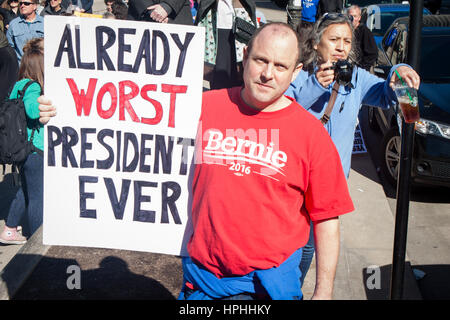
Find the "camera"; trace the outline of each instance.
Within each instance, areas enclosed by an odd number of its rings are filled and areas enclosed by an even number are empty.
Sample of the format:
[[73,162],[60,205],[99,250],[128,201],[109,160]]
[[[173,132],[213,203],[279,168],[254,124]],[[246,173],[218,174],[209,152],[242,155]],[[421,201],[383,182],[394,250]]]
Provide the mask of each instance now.
[[340,85],[346,86],[347,85],[351,82],[353,70],[353,64],[351,63],[347,60],[338,60],[337,62],[333,63],[332,69],[334,69],[335,73],[335,79],[339,84]]

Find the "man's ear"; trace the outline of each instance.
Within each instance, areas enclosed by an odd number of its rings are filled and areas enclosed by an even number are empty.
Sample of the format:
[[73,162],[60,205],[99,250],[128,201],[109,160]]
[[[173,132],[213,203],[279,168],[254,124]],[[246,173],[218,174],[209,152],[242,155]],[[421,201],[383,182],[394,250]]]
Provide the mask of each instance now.
[[243,50],[243,64],[245,64],[247,59],[248,59],[248,46],[245,46]]
[[299,73],[302,69],[304,64],[300,63],[295,67],[292,77],[291,82],[293,82],[297,77]]

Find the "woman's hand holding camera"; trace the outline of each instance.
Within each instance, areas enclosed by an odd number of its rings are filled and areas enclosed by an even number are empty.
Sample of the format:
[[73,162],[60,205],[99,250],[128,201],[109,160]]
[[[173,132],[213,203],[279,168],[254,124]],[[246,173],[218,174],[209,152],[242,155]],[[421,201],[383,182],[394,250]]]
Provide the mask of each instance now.
[[335,76],[335,72],[333,68],[333,64],[330,60],[328,62],[321,64],[319,68],[316,73],[316,77],[318,81],[324,88],[328,88],[328,87],[334,80]]

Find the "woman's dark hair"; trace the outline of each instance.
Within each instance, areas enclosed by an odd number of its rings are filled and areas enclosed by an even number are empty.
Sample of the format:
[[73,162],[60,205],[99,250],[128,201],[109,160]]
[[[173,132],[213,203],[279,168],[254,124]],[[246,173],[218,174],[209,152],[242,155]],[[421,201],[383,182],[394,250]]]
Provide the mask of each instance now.
[[26,43],[23,49],[24,53],[21,60],[19,70],[19,80],[25,79],[29,79],[37,81],[40,85],[43,92],[44,84],[44,57],[43,38],[34,38]]
[[339,13],[327,13],[318,20],[317,20],[308,36],[308,39],[304,42],[302,55],[303,57],[302,61],[304,65],[304,69],[310,71],[308,72],[313,72],[314,68],[318,61],[318,55],[316,49],[313,48],[319,44],[324,33],[329,26],[336,24],[344,24],[348,25],[351,31],[352,35],[352,45],[351,49],[349,53],[348,60],[352,63],[356,63],[358,58],[357,53],[355,40],[354,35],[354,29],[352,23],[347,15]]
[[126,20],[127,18],[128,12],[128,8],[126,4],[125,3],[116,1],[111,5],[112,13],[115,17],[116,19],[121,20]]

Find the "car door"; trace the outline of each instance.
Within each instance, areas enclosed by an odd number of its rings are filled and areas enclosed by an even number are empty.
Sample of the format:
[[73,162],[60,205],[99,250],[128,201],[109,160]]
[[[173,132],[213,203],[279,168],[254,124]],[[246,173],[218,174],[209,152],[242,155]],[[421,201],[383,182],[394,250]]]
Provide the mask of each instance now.
[[[374,69],[374,73],[378,76],[386,79],[393,65],[400,63],[403,63],[406,58],[406,47],[407,31],[400,25],[395,25],[387,31],[385,36],[382,41],[377,64]],[[379,125],[379,126],[383,133],[387,132],[390,128],[392,126],[396,124],[396,120],[397,106],[396,107],[387,109],[375,108],[375,116]]]

